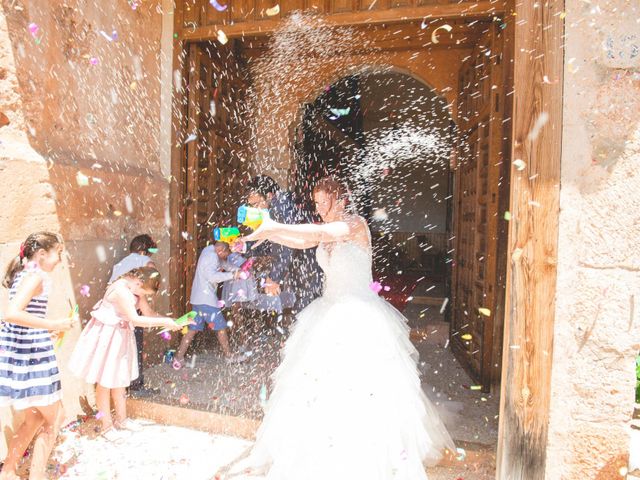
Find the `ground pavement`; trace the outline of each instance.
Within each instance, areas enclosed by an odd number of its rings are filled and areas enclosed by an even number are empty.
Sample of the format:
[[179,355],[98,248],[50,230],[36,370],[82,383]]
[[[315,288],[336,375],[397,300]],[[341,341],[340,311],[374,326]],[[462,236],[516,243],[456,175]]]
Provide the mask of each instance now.
[[[214,480],[217,469],[232,460],[250,445],[248,441],[179,427],[159,425],[148,421],[138,421],[142,426],[141,431],[132,433],[120,443],[114,444],[97,435],[98,421],[92,418],[65,427],[49,466],[49,477],[55,479],[111,480],[179,480]],[[428,469],[429,480],[493,480],[492,454],[487,451],[476,451],[470,453],[464,461],[451,460],[452,465],[436,467]],[[233,480],[259,480],[263,477],[249,476],[237,476]],[[21,472],[25,479],[28,471],[28,456]]]

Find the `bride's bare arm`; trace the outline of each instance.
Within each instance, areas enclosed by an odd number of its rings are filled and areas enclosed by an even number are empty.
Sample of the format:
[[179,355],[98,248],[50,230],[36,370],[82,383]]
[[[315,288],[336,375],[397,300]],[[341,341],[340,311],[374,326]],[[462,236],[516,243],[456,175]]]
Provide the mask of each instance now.
[[318,242],[313,240],[305,240],[294,235],[289,235],[282,233],[274,233],[269,235],[269,240],[276,243],[283,245],[290,248],[297,249],[306,249],[316,247],[318,244]]
[[363,229],[364,221],[355,216],[352,220],[331,222],[323,224],[304,224],[292,225],[275,222],[269,219],[265,220],[261,226],[253,233],[246,238],[248,240],[269,240],[289,247],[302,249],[316,246],[322,242],[338,242],[346,240],[352,240],[359,236],[359,230]]

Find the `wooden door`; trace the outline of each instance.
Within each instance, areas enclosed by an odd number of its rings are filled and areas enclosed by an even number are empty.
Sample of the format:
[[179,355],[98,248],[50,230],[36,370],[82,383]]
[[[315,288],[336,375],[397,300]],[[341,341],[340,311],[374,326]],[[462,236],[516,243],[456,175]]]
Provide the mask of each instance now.
[[504,220],[504,212],[499,211],[500,182],[504,128],[503,116],[504,88],[502,57],[502,41],[500,29],[494,24],[478,43],[469,59],[464,63],[459,74],[458,131],[456,162],[454,173],[454,203],[455,247],[453,269],[452,299],[453,307],[450,340],[454,353],[476,383],[486,391],[499,380],[495,363],[500,361],[501,337],[503,319],[495,317],[497,310],[502,316],[502,309],[496,309],[499,222]]
[[208,42],[190,45],[188,67],[188,114],[186,123],[184,156],[185,172],[183,185],[184,211],[181,240],[184,244],[183,268],[185,297],[188,301],[199,252],[213,241],[212,231],[217,226],[231,226],[235,224],[235,213],[241,201],[244,167],[248,149],[247,118],[243,109],[248,82],[246,70],[241,54],[234,41],[224,46]]

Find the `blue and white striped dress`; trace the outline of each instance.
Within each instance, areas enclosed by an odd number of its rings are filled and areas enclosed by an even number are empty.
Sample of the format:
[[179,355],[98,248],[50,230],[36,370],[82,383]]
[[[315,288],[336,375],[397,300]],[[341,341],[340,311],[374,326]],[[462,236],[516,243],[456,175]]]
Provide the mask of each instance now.
[[[48,330],[21,326],[5,322],[0,325],[0,406],[12,405],[14,409],[20,410],[32,407],[51,405],[62,398],[60,377],[52,340]],[[41,270],[36,271],[43,277],[43,293],[32,298],[27,306],[26,311],[43,319],[46,314],[51,283],[49,276]],[[16,276],[9,291],[9,299],[13,298],[21,282],[28,273],[22,270]]]

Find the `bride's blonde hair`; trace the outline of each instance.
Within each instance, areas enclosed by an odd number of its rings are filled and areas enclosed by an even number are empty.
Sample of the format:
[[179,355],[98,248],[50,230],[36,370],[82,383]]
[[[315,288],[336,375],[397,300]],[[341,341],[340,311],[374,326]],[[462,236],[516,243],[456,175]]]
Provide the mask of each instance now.
[[313,195],[321,191],[333,196],[340,200],[344,201],[346,205],[349,199],[349,191],[346,185],[331,174],[322,178],[317,182],[313,189]]

